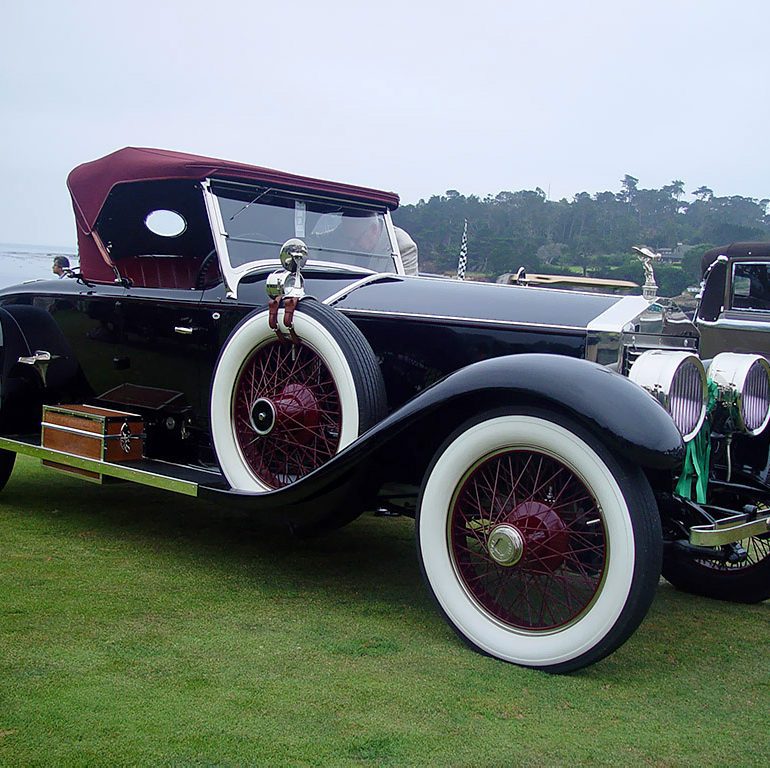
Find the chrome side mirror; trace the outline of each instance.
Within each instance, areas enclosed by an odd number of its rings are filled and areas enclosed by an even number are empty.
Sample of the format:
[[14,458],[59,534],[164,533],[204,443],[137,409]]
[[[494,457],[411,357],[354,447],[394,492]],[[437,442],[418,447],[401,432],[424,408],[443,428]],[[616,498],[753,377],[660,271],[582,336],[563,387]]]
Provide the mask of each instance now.
[[308,258],[308,250],[306,245],[300,238],[291,238],[284,243],[280,250],[279,258],[282,265],[288,272],[297,273],[305,266]]
[[304,281],[301,271],[308,259],[308,249],[304,242],[296,237],[285,242],[280,251],[279,258],[283,268],[272,273],[268,277],[266,283],[266,291],[270,300],[280,300],[284,298],[293,298],[300,299],[304,297]]

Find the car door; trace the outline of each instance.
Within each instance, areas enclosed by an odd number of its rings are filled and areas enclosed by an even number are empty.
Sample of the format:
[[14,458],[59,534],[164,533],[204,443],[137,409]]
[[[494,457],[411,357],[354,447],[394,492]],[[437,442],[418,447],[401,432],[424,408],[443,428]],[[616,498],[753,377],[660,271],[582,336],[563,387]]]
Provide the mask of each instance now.
[[76,291],[63,291],[55,297],[43,296],[35,299],[35,305],[45,308],[62,331],[74,358],[79,364],[87,390],[82,393],[83,397],[96,397],[121,383],[123,375],[119,365],[121,330],[120,310],[125,294],[125,287],[118,285],[91,285],[81,284]]
[[[132,287],[128,287],[117,311],[120,334],[116,356],[116,365],[121,371],[120,381],[130,398],[147,408],[158,408],[171,403],[176,411],[190,406],[197,421],[208,409],[202,398],[203,381],[210,375],[217,353],[215,344],[217,317],[201,303],[202,291]],[[118,403],[121,393],[112,394],[112,399]]]

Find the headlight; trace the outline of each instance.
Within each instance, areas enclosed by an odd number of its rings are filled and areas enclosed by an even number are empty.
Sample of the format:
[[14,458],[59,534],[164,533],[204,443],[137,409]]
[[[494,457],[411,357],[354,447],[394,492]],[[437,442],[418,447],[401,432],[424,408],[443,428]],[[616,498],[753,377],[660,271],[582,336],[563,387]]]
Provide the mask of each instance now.
[[672,417],[684,440],[690,440],[700,429],[706,416],[707,387],[705,369],[697,356],[689,352],[650,350],[645,352],[634,362],[629,373],[629,378],[655,396]]
[[770,363],[763,357],[759,355],[732,353],[720,353],[713,359],[708,372],[709,378],[717,384],[719,391],[719,400],[729,407],[736,406],[732,411],[736,422],[736,426],[740,431],[753,435],[759,434],[767,425],[770,420]]

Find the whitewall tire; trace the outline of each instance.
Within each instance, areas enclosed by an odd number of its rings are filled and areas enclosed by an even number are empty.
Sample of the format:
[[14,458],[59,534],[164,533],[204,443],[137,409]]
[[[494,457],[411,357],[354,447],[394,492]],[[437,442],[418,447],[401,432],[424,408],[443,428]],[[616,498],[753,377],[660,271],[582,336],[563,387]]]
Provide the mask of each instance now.
[[570,419],[547,411],[529,411],[525,413],[506,413],[465,425],[445,443],[428,471],[421,494],[417,520],[418,549],[426,581],[447,620],[466,642],[488,654],[511,663],[553,671],[570,671],[598,660],[622,644],[646,615],[659,577],[662,543],[658,514],[648,482],[639,470],[616,458],[592,435]]
[[[214,374],[211,403],[211,425],[214,448],[223,473],[233,488],[248,491],[267,491],[288,485],[322,465],[382,417],[385,403],[384,386],[375,356],[365,339],[352,322],[336,311],[306,298],[298,306],[293,317],[293,329],[300,343],[279,341],[274,330],[269,327],[267,310],[250,315],[235,328],[222,349]],[[278,316],[280,329],[288,336],[281,309]]]

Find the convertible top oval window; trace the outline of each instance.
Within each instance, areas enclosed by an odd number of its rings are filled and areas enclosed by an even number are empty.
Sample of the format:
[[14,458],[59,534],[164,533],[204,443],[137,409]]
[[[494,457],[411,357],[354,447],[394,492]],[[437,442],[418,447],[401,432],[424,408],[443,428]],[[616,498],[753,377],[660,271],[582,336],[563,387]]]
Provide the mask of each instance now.
[[145,224],[150,231],[155,234],[164,237],[177,237],[184,233],[187,227],[187,223],[185,219],[182,215],[175,211],[164,209],[159,209],[148,214],[145,219]]

